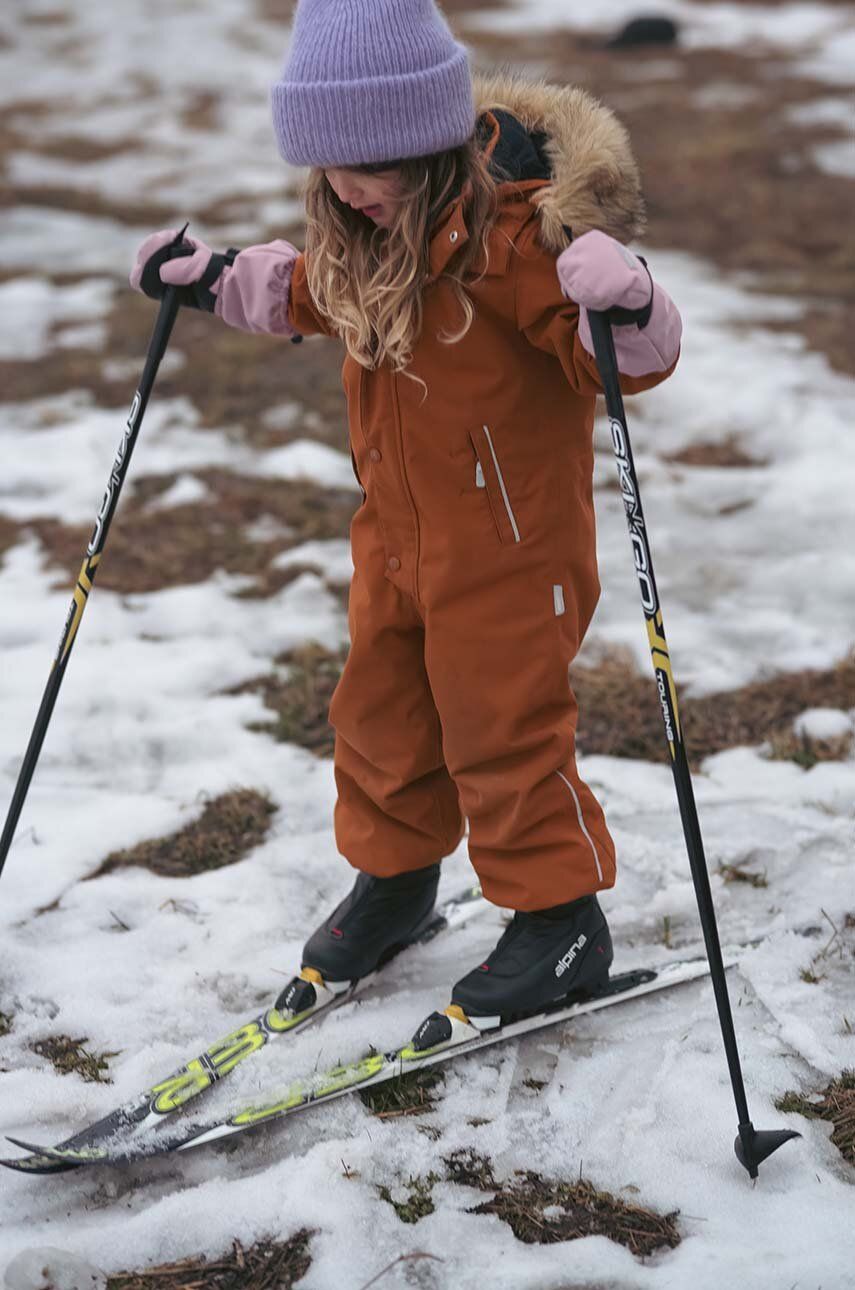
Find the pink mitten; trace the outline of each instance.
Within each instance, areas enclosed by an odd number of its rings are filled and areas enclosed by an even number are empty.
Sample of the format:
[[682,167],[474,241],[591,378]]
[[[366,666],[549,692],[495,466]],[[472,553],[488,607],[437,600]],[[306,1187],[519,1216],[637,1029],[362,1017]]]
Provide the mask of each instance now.
[[[193,255],[168,260],[160,266],[159,275],[161,281],[169,285],[186,286],[201,279],[211,259],[213,252],[206,244],[185,234],[183,241],[194,248]],[[174,229],[161,231],[146,238],[137,250],[135,262],[129,279],[132,288],[142,292],[141,280],[147,264],[155,254],[174,242],[179,230]],[[216,282],[210,288],[216,295]]]
[[678,310],[666,292],[653,281],[644,263],[613,238],[598,230],[592,230],[575,239],[558,257],[556,267],[562,294],[580,305],[579,338],[587,353],[594,353],[587,310],[604,311],[614,308],[642,311],[650,306],[649,318],[645,321],[612,326],[619,371],[626,376],[640,376],[670,368],[679,353],[682,325]]

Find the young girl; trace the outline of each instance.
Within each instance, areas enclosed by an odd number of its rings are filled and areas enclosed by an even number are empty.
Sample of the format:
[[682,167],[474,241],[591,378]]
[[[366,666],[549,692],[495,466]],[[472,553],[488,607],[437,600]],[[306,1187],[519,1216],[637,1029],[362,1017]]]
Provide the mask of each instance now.
[[185,302],[212,310],[231,326],[289,337],[318,333],[342,338],[352,457],[363,496],[350,528],[354,569],[349,602],[350,653],[330,707],[335,745],[336,845],[359,874],[351,892],[304,946],[302,980],[326,998],[371,972],[421,931],[433,911],[441,859],[457,848],[469,820],[469,853],[487,899],[516,913],[493,953],[454,985],[451,1001],[476,1022],[522,1013],[605,980],[613,956],[609,931],[595,893],[615,883],[615,852],[599,803],[579,775],[573,750],[577,708],[567,674],[599,599],[592,486],[592,429],[599,382],[585,309],[616,309],[614,335],[624,393],[640,393],[667,378],[679,357],[680,320],[672,301],[622,243],[638,235],[644,221],[638,174],[625,132],[611,113],[582,91],[498,76],[471,82],[467,57],[431,0],[300,0],[284,77],[273,89],[273,114],[280,151],[288,163],[308,166],[306,252],[280,240],[221,256],[194,240],[192,254],[170,259],[174,229],[149,237],[139,250],[131,284],[159,297],[166,282],[181,287]]

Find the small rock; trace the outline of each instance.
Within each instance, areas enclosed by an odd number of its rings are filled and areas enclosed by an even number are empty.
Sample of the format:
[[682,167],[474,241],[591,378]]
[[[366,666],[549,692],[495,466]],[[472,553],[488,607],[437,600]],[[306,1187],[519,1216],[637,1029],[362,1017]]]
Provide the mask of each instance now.
[[44,1247],[21,1251],[7,1267],[4,1276],[4,1290],[106,1290],[107,1278],[102,1271],[72,1253],[51,1247]]
[[655,45],[672,45],[677,42],[678,29],[676,23],[668,17],[651,15],[637,17],[628,21],[619,33],[606,42],[606,48],[616,49]]

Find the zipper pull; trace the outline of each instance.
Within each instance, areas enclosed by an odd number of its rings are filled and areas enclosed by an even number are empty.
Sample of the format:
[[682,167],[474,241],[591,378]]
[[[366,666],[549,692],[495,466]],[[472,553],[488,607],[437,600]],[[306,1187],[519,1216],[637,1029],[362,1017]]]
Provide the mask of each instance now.
[[480,461],[476,461],[475,483],[478,488],[483,488],[486,486],[482,467]]

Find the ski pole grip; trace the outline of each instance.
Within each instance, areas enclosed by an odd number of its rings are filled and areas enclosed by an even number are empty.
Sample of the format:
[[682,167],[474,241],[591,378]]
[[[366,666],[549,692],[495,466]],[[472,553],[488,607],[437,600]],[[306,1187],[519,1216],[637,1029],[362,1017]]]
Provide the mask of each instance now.
[[[160,279],[160,268],[171,259],[190,257],[196,249],[188,242],[183,239],[184,228],[178,236],[180,240],[168,244],[152,254],[146,262],[140,278],[140,287],[144,294],[152,299],[161,301],[170,285]],[[192,286],[174,288],[181,304],[190,303],[197,308]]]

